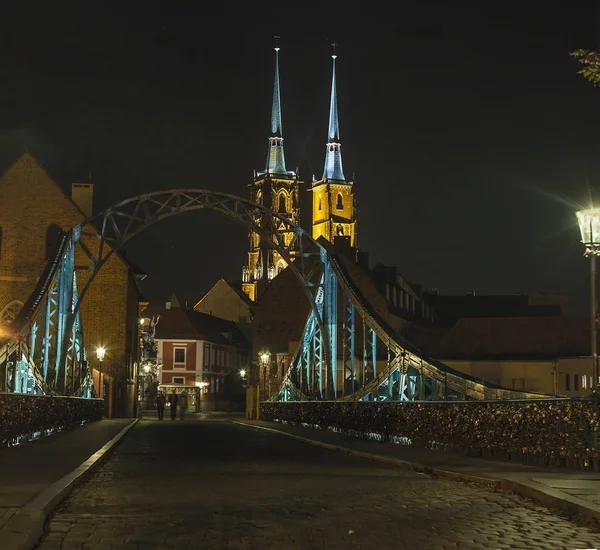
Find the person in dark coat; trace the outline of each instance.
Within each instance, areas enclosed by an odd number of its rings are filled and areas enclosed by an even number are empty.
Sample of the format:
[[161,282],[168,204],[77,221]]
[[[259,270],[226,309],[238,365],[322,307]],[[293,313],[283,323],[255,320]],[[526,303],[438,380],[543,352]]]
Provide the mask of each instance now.
[[166,400],[165,396],[162,392],[158,392],[158,394],[156,398],[156,403],[158,415],[158,420],[163,420],[164,416],[164,411]]
[[175,420],[177,415],[177,414],[178,395],[174,389],[170,395],[169,394],[169,399],[171,414],[171,420]]

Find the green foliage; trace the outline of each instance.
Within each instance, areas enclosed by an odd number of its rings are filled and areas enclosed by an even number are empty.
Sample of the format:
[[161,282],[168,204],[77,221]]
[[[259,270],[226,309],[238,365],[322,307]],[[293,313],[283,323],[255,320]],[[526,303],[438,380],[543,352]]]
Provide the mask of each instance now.
[[578,60],[582,67],[577,73],[583,76],[595,86],[600,86],[600,53],[583,49],[579,49],[570,53],[570,55]]
[[413,445],[452,451],[468,451],[478,453],[510,453],[517,457],[529,454],[543,458],[561,458],[580,459],[585,466],[600,460],[600,449],[592,446],[589,438],[592,431],[600,431],[600,404],[594,400],[547,400],[549,401],[441,403],[413,402],[398,403],[374,402],[261,402],[261,419],[296,424],[306,424],[350,434],[366,437],[370,434],[377,434],[388,441],[394,438],[409,438]]
[[103,410],[103,401],[99,399],[93,399],[41,396],[17,394],[0,394],[0,448],[12,445],[20,441],[30,439],[37,433],[56,431],[79,426],[84,422],[89,422],[102,419]]

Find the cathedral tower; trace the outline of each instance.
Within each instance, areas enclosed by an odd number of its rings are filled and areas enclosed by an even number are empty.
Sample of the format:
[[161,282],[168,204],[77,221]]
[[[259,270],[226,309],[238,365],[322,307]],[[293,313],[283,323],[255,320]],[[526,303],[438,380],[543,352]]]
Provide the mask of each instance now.
[[323,175],[321,180],[313,181],[312,185],[313,199],[313,214],[312,235],[315,240],[322,236],[332,243],[335,236],[345,236],[350,238],[350,246],[356,247],[356,226],[353,183],[346,180],[343,172],[339,131],[336,82],[336,53],[334,44],[332,57],[333,65],[328,138]]
[[[270,208],[277,213],[285,215],[291,222],[299,224],[299,181],[296,173],[286,169],[283,141],[279,75],[279,45],[277,41],[275,48],[275,72],[272,111],[271,116],[271,132],[265,170],[255,173],[254,181],[250,186],[250,197],[252,201]],[[250,231],[249,238],[248,264],[242,269],[242,289],[253,302],[258,298],[260,287],[265,285],[287,266],[286,261],[275,251],[270,249],[257,233]],[[290,232],[283,237],[287,245],[291,241],[293,234]]]

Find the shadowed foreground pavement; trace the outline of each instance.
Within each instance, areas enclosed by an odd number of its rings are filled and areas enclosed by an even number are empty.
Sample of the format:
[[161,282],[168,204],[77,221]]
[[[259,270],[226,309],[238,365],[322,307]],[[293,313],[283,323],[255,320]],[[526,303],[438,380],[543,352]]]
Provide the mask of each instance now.
[[141,421],[127,436],[108,461],[69,496],[46,525],[47,532],[37,548],[41,550],[66,549],[111,550],[177,548],[258,548],[262,549],[329,548],[441,548],[515,548],[578,549],[600,547],[600,535],[514,495],[489,492],[484,489],[366,461],[285,438],[218,421]]

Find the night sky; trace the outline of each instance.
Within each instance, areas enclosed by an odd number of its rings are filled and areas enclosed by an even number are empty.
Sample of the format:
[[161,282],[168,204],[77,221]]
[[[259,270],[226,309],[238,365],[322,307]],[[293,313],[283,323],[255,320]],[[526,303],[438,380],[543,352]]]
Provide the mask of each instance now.
[[[338,43],[338,92],[344,169],[348,178],[355,174],[360,248],[369,251],[372,260],[395,265],[410,280],[449,294],[473,289],[480,293],[553,292],[569,294],[575,313],[586,312],[588,268],[574,223],[574,211],[600,189],[600,91],[576,74],[578,64],[567,54],[577,48],[600,48],[600,12],[597,1],[576,2],[501,2],[471,3],[427,2],[415,3],[336,2],[285,8],[281,3],[257,4],[181,2],[12,2],[2,6],[0,41],[0,152],[3,168],[27,147],[65,190],[93,178],[96,210],[137,194],[171,188],[208,188],[247,196],[254,169],[264,169],[268,141],[273,79],[273,35],[281,35],[280,53],[283,123],[288,170],[299,167],[305,190],[323,171],[331,72],[330,42]],[[220,277],[239,279],[247,248],[246,229],[211,213],[197,212],[165,220],[130,242],[127,255],[149,274],[144,289],[149,299],[164,300],[173,290],[193,303]],[[310,193],[303,192],[303,225],[310,225]]]

